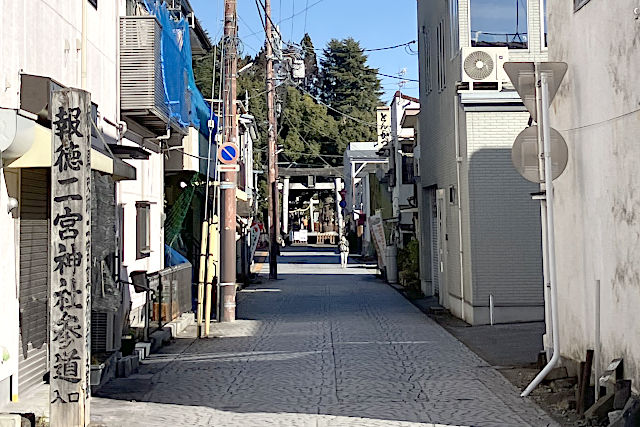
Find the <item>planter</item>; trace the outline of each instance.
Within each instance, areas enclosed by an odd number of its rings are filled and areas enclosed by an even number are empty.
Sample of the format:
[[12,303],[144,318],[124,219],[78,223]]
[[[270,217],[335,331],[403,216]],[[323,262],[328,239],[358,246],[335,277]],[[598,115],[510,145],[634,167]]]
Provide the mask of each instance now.
[[102,377],[103,372],[105,368],[105,363],[100,363],[102,364],[95,365],[91,365],[90,368],[90,385],[94,386],[95,385],[100,385]]

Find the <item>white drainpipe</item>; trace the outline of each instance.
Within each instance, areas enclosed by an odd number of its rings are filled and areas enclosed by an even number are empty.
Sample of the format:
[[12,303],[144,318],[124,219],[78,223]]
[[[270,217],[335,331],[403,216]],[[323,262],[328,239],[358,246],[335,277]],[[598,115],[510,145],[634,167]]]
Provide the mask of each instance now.
[[550,134],[549,115],[549,101],[548,76],[543,72],[541,76],[542,96],[542,117],[544,149],[547,220],[548,235],[547,246],[548,254],[549,276],[551,291],[550,295],[551,299],[551,316],[553,320],[553,354],[551,360],[522,393],[520,397],[525,397],[529,395],[534,388],[538,385],[555,366],[560,358],[558,316],[557,289],[554,225],[554,212],[553,207],[554,197],[553,174],[552,167]]
[[460,280],[461,313],[462,320],[466,320],[465,311],[464,282],[464,271],[463,242],[462,209],[461,203],[462,199],[460,186],[461,178],[461,170],[462,160],[460,146],[459,123],[459,98],[457,94],[457,89],[458,83],[456,83],[456,93],[454,96],[454,133],[455,145],[456,167],[456,173],[457,183],[456,194],[458,206],[458,223],[459,245]]

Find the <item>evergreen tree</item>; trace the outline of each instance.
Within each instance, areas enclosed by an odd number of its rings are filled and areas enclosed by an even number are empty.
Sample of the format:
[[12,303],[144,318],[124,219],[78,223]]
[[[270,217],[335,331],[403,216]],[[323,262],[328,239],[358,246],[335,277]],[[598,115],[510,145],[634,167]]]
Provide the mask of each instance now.
[[306,90],[316,95],[320,92],[318,91],[319,77],[319,69],[317,59],[317,57],[312,40],[307,32],[300,43],[302,49],[302,53],[305,66],[305,73],[304,86]]
[[381,83],[376,74],[378,70],[370,67],[366,64],[367,58],[358,42],[351,38],[341,40],[332,39],[324,50],[324,57],[321,61],[320,94],[322,100],[334,109],[328,112],[339,121],[337,143],[339,152],[345,150],[349,142],[360,141],[373,141],[376,137],[376,108],[380,103]]
[[[327,164],[320,159],[320,154],[336,154],[337,123],[327,112],[327,108],[317,102],[310,96],[293,87],[288,87],[287,92],[287,103],[281,118],[282,130],[280,140],[284,147],[284,153],[287,158],[295,162],[313,165],[322,165]],[[334,165],[336,158],[330,158],[325,161],[333,160]]]

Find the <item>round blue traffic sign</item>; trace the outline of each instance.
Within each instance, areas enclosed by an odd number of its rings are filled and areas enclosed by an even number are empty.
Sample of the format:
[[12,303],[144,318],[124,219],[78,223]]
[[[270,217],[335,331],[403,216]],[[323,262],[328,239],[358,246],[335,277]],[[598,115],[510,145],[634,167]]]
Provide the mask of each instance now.
[[346,202],[345,200],[341,200],[339,204],[340,207],[345,208],[346,206]]
[[218,158],[221,163],[228,164],[234,163],[237,160],[239,151],[237,146],[232,143],[225,143],[221,145],[218,151]]

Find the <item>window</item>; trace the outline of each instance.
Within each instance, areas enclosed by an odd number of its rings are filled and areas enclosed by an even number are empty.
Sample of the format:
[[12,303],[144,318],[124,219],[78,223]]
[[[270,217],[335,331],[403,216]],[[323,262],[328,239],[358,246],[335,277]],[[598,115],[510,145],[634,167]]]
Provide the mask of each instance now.
[[402,184],[414,184],[414,156],[406,154],[413,153],[413,146],[409,144],[403,144],[402,147]]
[[432,89],[432,82],[431,59],[431,32],[423,26],[421,31],[423,46],[422,55],[424,71],[424,85],[425,95],[431,93]]
[[136,202],[136,259],[139,259],[150,256],[150,202]]
[[548,47],[548,40],[547,36],[548,34],[547,11],[547,0],[540,0],[541,20],[541,46],[544,48]]
[[528,49],[527,0],[470,0],[471,46],[478,47],[506,46],[511,49]]
[[457,198],[458,196],[456,187],[454,185],[450,185],[452,186],[449,186],[449,204],[454,205],[457,203]]
[[449,0],[449,10],[450,28],[451,50],[451,59],[458,55],[460,49],[459,44],[459,9],[458,0]]
[[445,65],[445,47],[444,24],[444,20],[439,23],[437,28],[436,35],[438,46],[437,66],[438,70],[438,89],[440,93],[446,88],[445,73],[446,72]]

